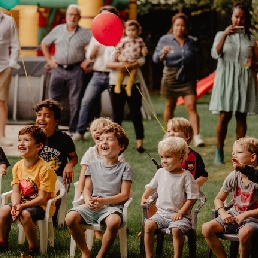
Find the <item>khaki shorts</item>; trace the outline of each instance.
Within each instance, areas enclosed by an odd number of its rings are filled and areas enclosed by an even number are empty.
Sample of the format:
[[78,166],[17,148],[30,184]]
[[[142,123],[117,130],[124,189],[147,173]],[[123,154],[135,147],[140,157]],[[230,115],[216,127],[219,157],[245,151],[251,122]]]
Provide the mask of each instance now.
[[12,68],[10,67],[7,68],[1,72],[0,73],[0,100],[3,101],[7,101],[9,96],[9,91],[11,79],[12,72]]

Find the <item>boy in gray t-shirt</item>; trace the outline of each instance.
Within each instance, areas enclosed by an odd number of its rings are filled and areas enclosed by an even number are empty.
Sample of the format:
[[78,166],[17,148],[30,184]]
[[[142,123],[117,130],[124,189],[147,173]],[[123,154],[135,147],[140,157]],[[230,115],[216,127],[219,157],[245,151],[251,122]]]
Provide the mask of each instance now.
[[117,235],[117,233],[123,221],[123,212],[122,210],[123,204],[129,197],[133,175],[132,167],[127,162],[118,162],[118,156],[127,148],[129,141],[123,128],[115,123],[113,123],[103,128],[104,129],[100,134],[100,149],[103,162],[91,162],[88,167],[85,174],[86,179],[83,194],[84,200],[84,204],[70,210],[66,217],[66,223],[72,236],[82,253],[82,257],[90,257],[90,252],[86,244],[84,232],[80,227],[80,223],[92,224],[95,223],[104,223],[106,226],[106,230],[103,236],[101,249],[99,250],[98,257],[104,257],[113,243]]

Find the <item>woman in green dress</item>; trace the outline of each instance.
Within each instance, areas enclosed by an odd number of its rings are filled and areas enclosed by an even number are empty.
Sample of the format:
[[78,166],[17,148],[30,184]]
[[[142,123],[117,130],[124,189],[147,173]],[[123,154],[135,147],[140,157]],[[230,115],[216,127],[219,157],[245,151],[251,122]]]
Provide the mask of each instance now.
[[223,150],[228,124],[234,114],[236,120],[236,139],[238,139],[245,136],[247,127],[246,122],[246,118],[247,114],[258,114],[258,95],[256,74],[252,67],[252,60],[255,60],[257,49],[255,38],[250,34],[251,18],[248,9],[245,5],[241,3],[234,4],[231,20],[233,24],[229,26],[223,31],[218,32],[214,40],[213,46],[211,51],[212,57],[218,60],[215,79],[209,108],[213,113],[219,113],[219,117],[216,130],[217,142],[214,164],[222,164],[224,161],[224,152]]

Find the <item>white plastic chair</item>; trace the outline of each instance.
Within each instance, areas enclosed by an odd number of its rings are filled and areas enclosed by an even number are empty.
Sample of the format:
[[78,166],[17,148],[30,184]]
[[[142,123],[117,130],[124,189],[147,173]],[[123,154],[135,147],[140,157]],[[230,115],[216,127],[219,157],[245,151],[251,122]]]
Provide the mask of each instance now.
[[[127,256],[127,231],[126,233],[127,225],[127,210],[130,204],[133,199],[133,193],[131,189],[129,198],[124,205],[123,212],[123,223],[121,227],[118,232],[118,233],[120,240],[120,250],[121,258],[126,258]],[[102,230],[102,226],[101,225],[96,223],[96,224],[91,225],[81,224],[82,227],[86,230],[87,230],[86,235],[87,246],[90,251],[92,249],[94,234],[94,230],[98,231]],[[71,235],[70,248],[70,257],[74,257],[75,255],[76,244],[74,240]],[[82,196],[77,200],[73,201],[73,208],[77,207],[82,204],[84,203],[83,197]]]
[[78,185],[79,181],[76,181],[74,184],[74,189],[75,193],[74,191],[74,197],[73,201],[75,201],[79,198],[78,193]]
[[62,198],[61,199],[61,204],[59,209],[58,220],[58,226],[64,225],[65,217],[66,213],[66,209],[67,197],[68,185],[64,186],[65,188],[65,192]]
[[[46,207],[45,218],[42,220],[38,220],[37,219],[36,224],[39,228],[40,234],[40,252],[43,254],[47,252],[48,240],[49,238],[50,246],[54,246],[54,229],[53,224],[52,217],[49,217],[50,208],[52,202],[57,200],[63,197],[66,191],[66,190],[63,184],[58,180],[56,182],[55,189],[55,193],[59,192],[59,193],[55,198],[49,199]],[[18,243],[20,244],[24,244],[25,240],[25,235],[24,230],[22,226],[19,221],[20,220],[16,220],[15,222],[18,226],[19,230],[18,239]],[[1,199],[2,197],[2,204],[8,204],[8,199],[11,195],[12,194],[12,190],[10,191],[2,194]]]
[[[2,180],[2,174],[0,174],[0,196],[1,196]],[[0,198],[0,206],[1,208],[1,203],[2,199]]]

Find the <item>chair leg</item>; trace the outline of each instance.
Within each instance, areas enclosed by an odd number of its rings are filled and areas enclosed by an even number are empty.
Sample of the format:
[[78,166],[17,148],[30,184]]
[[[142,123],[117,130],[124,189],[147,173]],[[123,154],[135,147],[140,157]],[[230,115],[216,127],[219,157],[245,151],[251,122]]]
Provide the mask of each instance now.
[[140,258],[144,258],[145,256],[145,251],[144,236],[145,232],[144,227],[144,223],[143,223],[141,232],[140,241]]
[[40,250],[41,254],[43,254],[47,252],[48,238],[48,221],[42,220],[38,220],[37,223],[38,227],[39,225],[40,235]]
[[230,258],[237,258],[238,254],[239,244],[239,242],[235,241],[231,241],[230,248]]
[[86,231],[87,233],[87,246],[90,251],[92,249],[94,234],[94,230],[87,229]]
[[19,223],[18,226],[18,232],[19,230],[18,235],[18,244],[24,244],[25,240],[25,233],[22,225]]
[[189,230],[187,234],[188,242],[189,256],[192,258],[196,258],[196,232],[193,230]]
[[162,234],[157,234],[157,241],[156,254],[157,256],[161,256],[162,254],[163,247],[164,235]]
[[58,226],[60,226],[64,224],[65,217],[66,213],[66,204],[67,194],[65,191],[65,193],[62,199],[61,198],[61,203],[59,211],[58,220]]
[[48,228],[49,240],[50,246],[54,247],[54,232],[53,223],[54,222],[50,221],[48,223]]
[[118,234],[119,234],[120,244],[120,250],[121,258],[127,258],[127,235],[126,228],[127,230],[126,224],[123,228],[119,229]]
[[211,258],[212,256],[212,250],[209,246],[208,249],[207,254],[207,258]]
[[70,257],[74,257],[75,255],[76,244],[72,236],[71,235],[70,244]]

